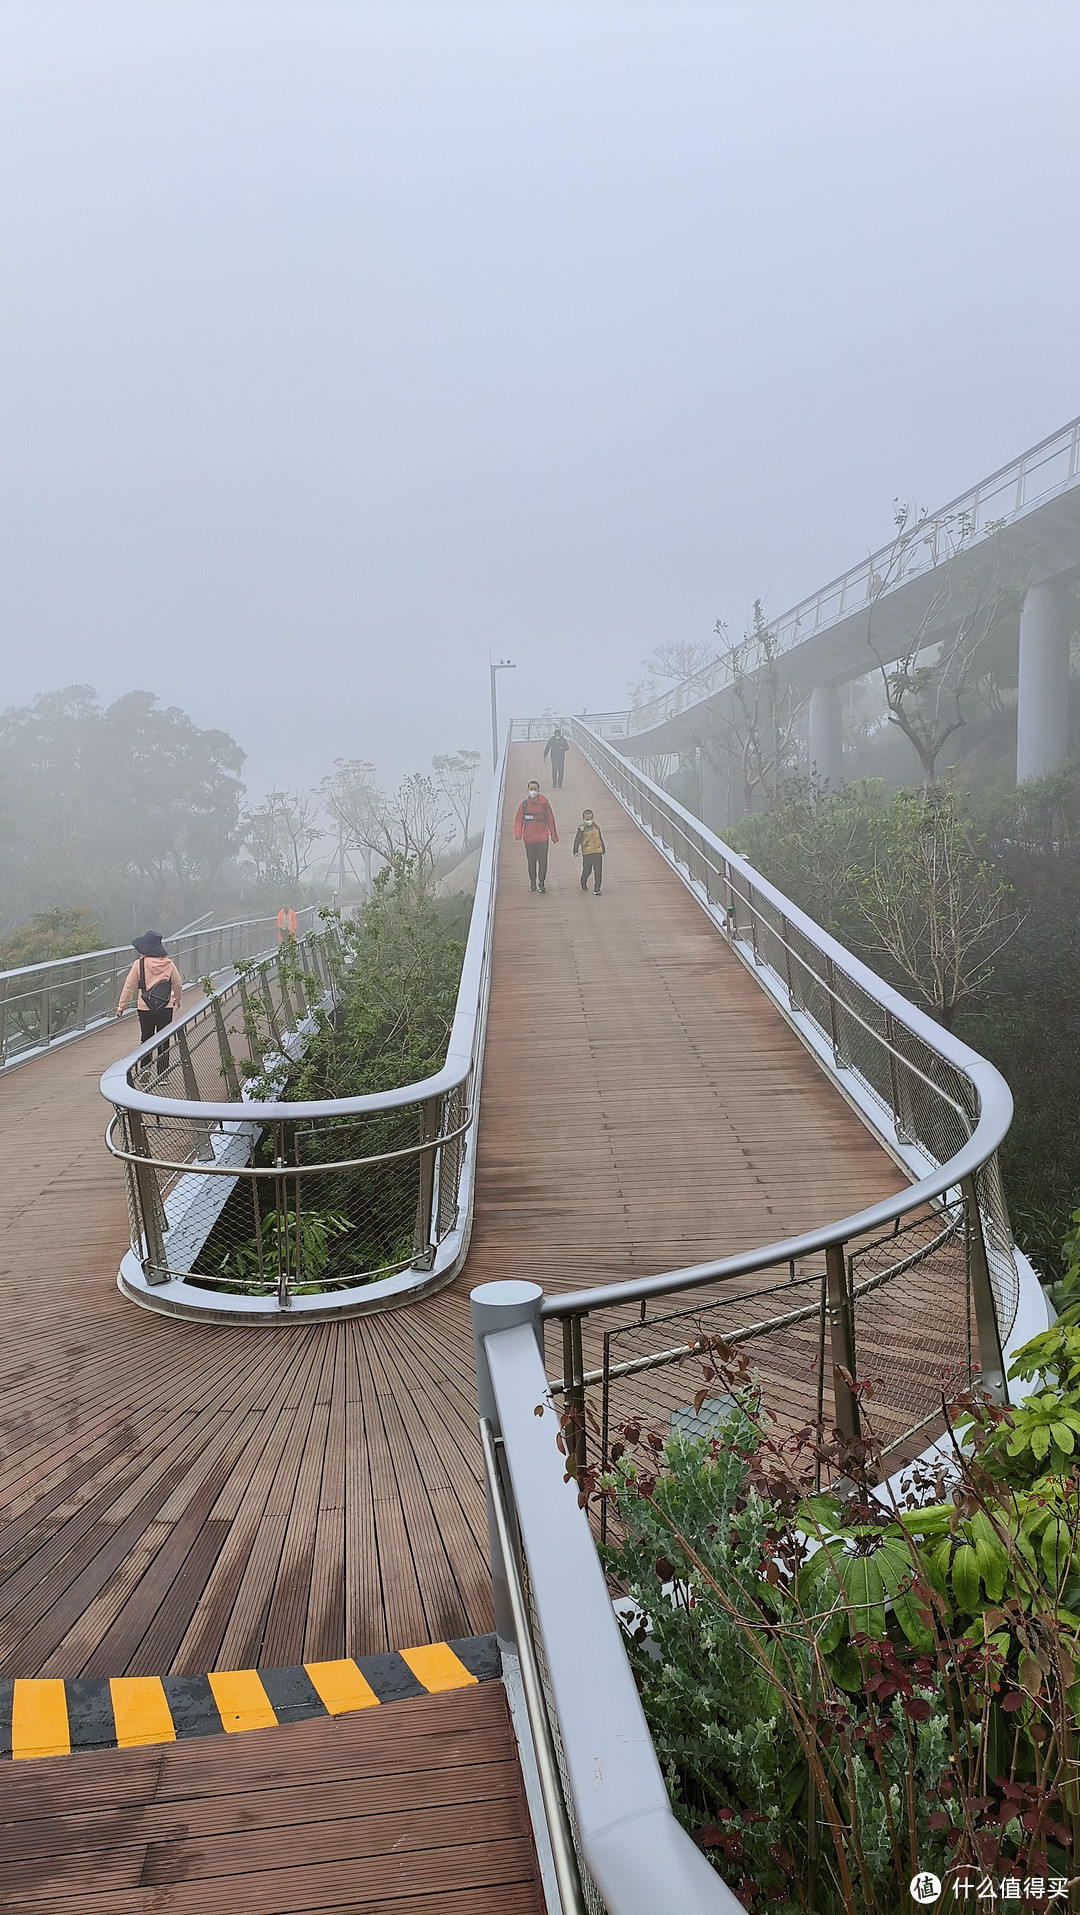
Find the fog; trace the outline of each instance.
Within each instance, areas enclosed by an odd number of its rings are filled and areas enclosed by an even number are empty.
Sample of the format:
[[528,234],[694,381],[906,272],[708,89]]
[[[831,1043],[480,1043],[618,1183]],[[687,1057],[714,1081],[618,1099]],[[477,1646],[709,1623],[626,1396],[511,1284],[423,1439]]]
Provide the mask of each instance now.
[[373,759],[388,781],[458,747],[488,748],[487,647],[517,661],[500,686],[507,711],[617,706],[642,657],[663,639],[707,637],[719,616],[738,634],[757,595],[776,613],[888,536],[894,494],[939,504],[1077,412],[1076,105],[1080,26],[1076,5],[772,2],[381,3],[7,0],[0,13],[0,139],[3,308],[3,704],[74,681],[93,684],[106,702],[138,686],[233,734],[247,752],[247,790],[315,783],[338,757]]

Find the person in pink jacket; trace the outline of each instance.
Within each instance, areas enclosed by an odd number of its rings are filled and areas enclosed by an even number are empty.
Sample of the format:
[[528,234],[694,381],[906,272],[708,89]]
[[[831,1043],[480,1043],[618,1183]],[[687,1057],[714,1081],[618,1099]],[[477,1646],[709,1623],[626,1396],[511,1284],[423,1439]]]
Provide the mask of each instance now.
[[[169,1026],[175,1010],[180,1008],[183,984],[176,966],[166,953],[159,932],[147,932],[131,942],[138,955],[125,978],[121,991],[116,1014],[119,1019],[132,998],[136,997],[142,1043]],[[169,1044],[168,1038],[157,1050],[157,1071],[160,1076],[166,1068]]]

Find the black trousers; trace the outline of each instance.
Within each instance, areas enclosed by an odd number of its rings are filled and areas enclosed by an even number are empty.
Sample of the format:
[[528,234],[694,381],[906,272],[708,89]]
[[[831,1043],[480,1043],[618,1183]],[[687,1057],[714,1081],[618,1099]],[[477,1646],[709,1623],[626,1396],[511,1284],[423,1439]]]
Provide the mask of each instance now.
[[548,858],[548,839],[535,843],[526,841],[525,845],[530,885],[544,885],[546,881]]
[[602,882],[603,853],[582,854],[582,870],[580,884],[583,891],[587,889],[590,872],[594,877],[594,893],[600,894]]
[[551,756],[552,780],[553,788],[561,788],[563,784],[565,761],[565,754],[557,756],[553,752]]
[[[137,1006],[139,1016],[141,1041],[145,1042],[161,1030],[167,1029],[173,1018],[173,1010],[169,1006],[159,1009],[146,1009],[140,1002]],[[169,1045],[169,1041],[167,1037],[163,1044],[158,1047],[156,1054],[157,1066],[157,1074],[163,1074],[167,1066]]]

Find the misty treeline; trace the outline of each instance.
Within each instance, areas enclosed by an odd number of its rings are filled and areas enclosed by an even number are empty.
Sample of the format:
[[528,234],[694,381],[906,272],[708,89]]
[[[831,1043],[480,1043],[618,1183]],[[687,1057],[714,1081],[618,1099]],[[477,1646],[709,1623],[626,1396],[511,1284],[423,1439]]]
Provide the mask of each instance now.
[[[1016,787],[1015,766],[1020,607],[1027,582],[996,527],[980,543],[978,563],[934,569],[917,622],[900,630],[886,618],[885,595],[918,545],[936,537],[944,557],[964,556],[972,534],[965,520],[937,521],[898,503],[895,541],[873,577],[865,674],[843,688],[844,786],[831,790],[809,767],[808,688],[791,677],[759,600],[738,643],[658,648],[632,691],[652,698],[683,676],[714,672],[723,652],[728,695],[721,708],[682,718],[679,744],[645,767],[697,815],[704,815],[772,881],[846,946],[996,1064],[1013,1090],[1017,1113],[1001,1155],[1015,1231],[1045,1276],[1055,1275],[1077,1193],[1080,1141],[1080,691],[1074,685],[1069,762],[1060,774]],[[1073,587],[1074,678],[1080,622],[1080,593]]]
[[226,731],[200,728],[179,706],[164,706],[152,692],[134,690],[105,707],[90,686],[70,686],[0,712],[0,966],[7,968],[126,939],[151,923],[167,934],[211,910],[262,911],[330,894],[344,863],[347,887],[360,883],[350,854],[369,849],[380,863],[406,856],[426,883],[467,848],[480,753],[465,750],[436,757],[430,773],[411,774],[393,791],[385,792],[371,763],[342,760],[314,791],[271,791],[261,802],[249,803],[241,777],[246,752]]

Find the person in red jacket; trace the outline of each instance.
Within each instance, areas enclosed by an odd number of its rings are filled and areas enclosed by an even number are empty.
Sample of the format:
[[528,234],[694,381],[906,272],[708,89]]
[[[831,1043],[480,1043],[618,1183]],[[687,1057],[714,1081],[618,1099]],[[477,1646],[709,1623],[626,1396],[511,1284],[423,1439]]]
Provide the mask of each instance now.
[[540,792],[539,783],[534,779],[529,782],[527,798],[519,805],[514,824],[514,838],[524,842],[525,846],[531,891],[545,893],[549,842],[558,843],[558,837],[554,816],[549,801]]

